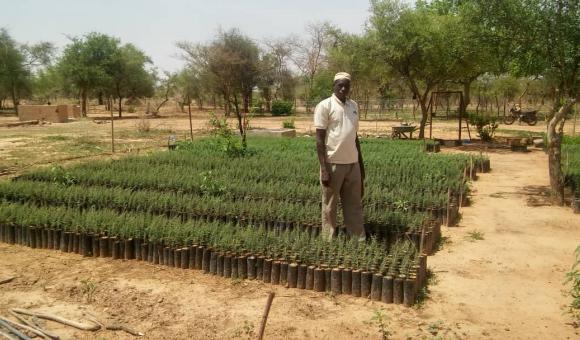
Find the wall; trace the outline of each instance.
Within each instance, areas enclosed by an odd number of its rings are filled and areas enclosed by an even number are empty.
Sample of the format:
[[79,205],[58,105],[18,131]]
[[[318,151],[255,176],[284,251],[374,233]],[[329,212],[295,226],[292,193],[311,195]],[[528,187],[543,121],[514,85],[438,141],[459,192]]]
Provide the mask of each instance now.
[[39,120],[43,120],[55,123],[62,123],[67,122],[69,117],[80,118],[80,108],[75,105],[18,105],[18,116],[20,121]]

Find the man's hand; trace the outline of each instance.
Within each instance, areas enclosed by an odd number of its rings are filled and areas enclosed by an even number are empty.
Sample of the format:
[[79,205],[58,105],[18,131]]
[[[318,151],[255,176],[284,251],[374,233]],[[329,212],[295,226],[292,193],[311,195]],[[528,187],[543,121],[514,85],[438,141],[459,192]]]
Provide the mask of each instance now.
[[327,163],[326,156],[326,147],[325,143],[326,137],[326,130],[322,129],[316,129],[316,137],[317,155],[319,160],[320,168],[320,181],[324,187],[328,187],[330,184],[331,177],[329,168],[331,165]]
[[320,173],[320,179],[323,186],[328,187],[330,184],[331,177],[329,172],[326,168],[322,167]]

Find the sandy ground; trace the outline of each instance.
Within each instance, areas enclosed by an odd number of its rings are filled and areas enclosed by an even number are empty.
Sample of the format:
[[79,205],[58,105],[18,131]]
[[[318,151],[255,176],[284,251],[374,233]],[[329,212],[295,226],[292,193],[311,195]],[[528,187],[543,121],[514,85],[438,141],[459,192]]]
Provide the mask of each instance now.
[[[107,120],[93,121],[94,118],[108,118],[105,112],[91,114],[88,119],[82,119],[65,123],[11,127],[2,126],[5,123],[17,121],[16,117],[0,116],[0,174],[18,172],[40,164],[54,163],[80,157],[92,157],[98,155],[111,155],[111,123]],[[186,114],[168,112],[158,118],[138,119],[138,115],[125,113],[123,119],[114,121],[115,135],[115,147],[117,153],[137,152],[166,146],[168,137],[174,134],[179,141],[190,138],[189,121]],[[300,115],[295,117],[255,117],[250,119],[250,127],[255,128],[281,128],[284,120],[293,119],[298,134],[314,135],[311,115]],[[360,121],[360,135],[365,136],[390,136],[392,126],[400,125],[400,121],[392,120],[375,121],[374,120]],[[544,125],[540,123],[534,127],[516,124],[508,126],[501,123],[496,136],[540,136],[545,129]],[[435,121],[432,132],[432,138],[458,139],[458,121],[450,121]],[[194,112],[192,123],[194,135],[207,134],[209,112]],[[149,132],[139,132],[139,125],[148,126]],[[569,122],[566,126],[566,133],[572,132],[574,126]],[[233,117],[229,119],[230,127],[235,127],[236,121]],[[462,139],[468,139],[467,129],[462,131]],[[471,138],[477,138],[475,130],[471,127]],[[429,136],[428,128],[425,136]],[[419,136],[416,131],[414,137]]]
[[[428,265],[435,274],[429,299],[419,308],[406,308],[344,296],[333,296],[288,289],[252,281],[239,282],[207,275],[194,271],[171,269],[133,261],[115,261],[87,258],[55,251],[39,250],[0,244],[0,279],[14,275],[16,280],[0,286],[0,315],[7,315],[7,309],[17,307],[49,312],[77,320],[85,320],[90,313],[101,320],[118,321],[145,333],[145,339],[240,339],[255,338],[268,293],[273,290],[276,294],[265,333],[267,339],[380,339],[379,325],[373,318],[379,310],[384,316],[393,339],[577,339],[580,334],[564,311],[571,298],[565,295],[564,276],[573,262],[573,251],[580,242],[580,215],[574,215],[569,207],[545,206],[548,180],[546,155],[539,150],[524,154],[501,151],[489,153],[493,170],[488,174],[482,174],[473,185],[472,205],[461,210],[463,218],[458,227],[444,228],[445,241],[440,251],[428,258]],[[122,339],[133,337],[118,331],[82,332],[47,321],[45,327],[60,334],[63,339]],[[170,120],[165,127],[180,129],[188,120]],[[270,118],[259,125],[277,125],[277,119]],[[483,240],[474,240],[469,234],[477,231]],[[92,285],[95,290],[90,300],[86,289]],[[120,121],[120,126],[134,122]]]

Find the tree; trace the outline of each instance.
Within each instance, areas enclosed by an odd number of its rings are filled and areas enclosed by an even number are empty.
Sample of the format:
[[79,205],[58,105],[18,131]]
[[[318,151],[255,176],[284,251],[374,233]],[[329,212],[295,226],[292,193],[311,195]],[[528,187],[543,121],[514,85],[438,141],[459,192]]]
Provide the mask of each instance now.
[[[290,40],[294,52],[289,57],[302,74],[306,83],[305,98],[307,101],[312,99],[311,94],[314,84],[315,77],[321,68],[323,68],[326,62],[326,49],[329,38],[329,32],[332,27],[328,22],[321,23],[310,23],[306,28],[308,38],[303,41],[296,39]],[[308,101],[307,103],[307,111],[308,109]]]
[[262,78],[265,73],[270,80],[266,82],[271,84],[272,88],[271,93],[271,97],[276,100],[284,100],[289,101],[294,99],[296,82],[289,68],[289,63],[292,52],[292,39],[286,38],[284,39],[272,40],[264,42],[267,48],[267,52],[262,59],[262,70],[260,74]]
[[155,81],[156,83],[154,91],[157,98],[162,98],[160,102],[156,106],[152,113],[157,116],[162,106],[165,105],[174,94],[177,89],[177,74],[165,71],[164,71],[162,77],[155,76]]
[[44,102],[48,102],[52,100],[56,101],[57,97],[65,92],[63,88],[63,81],[58,71],[55,67],[51,66],[39,71],[34,75],[32,82],[32,92],[34,95],[34,97]]
[[30,89],[29,84],[30,71],[24,66],[24,55],[18,50],[17,43],[13,40],[5,29],[0,29],[0,91],[4,92],[0,95],[4,98],[11,97],[14,109],[17,110],[19,99],[24,93],[28,93]]
[[237,29],[233,29],[228,32],[223,32],[213,50],[216,54],[213,56],[220,56],[225,63],[221,64],[230,70],[222,73],[219,69],[220,64],[211,62],[210,67],[214,74],[224,74],[226,79],[233,80],[234,89],[233,96],[236,113],[239,119],[239,114],[236,102],[236,97],[238,90],[241,95],[243,104],[243,112],[248,114],[250,104],[252,100],[252,94],[253,88],[257,85],[259,73],[259,50],[256,44],[248,37],[243,35]]
[[81,112],[85,117],[87,113],[87,102],[90,91],[111,84],[111,80],[112,68],[119,49],[119,40],[104,34],[92,32],[82,37],[74,37],[70,38],[71,42],[65,48],[62,56],[58,64],[59,69],[65,82],[68,82],[76,88],[79,94],[81,101]]
[[259,61],[258,69],[259,68],[257,85],[261,91],[262,98],[264,101],[266,113],[271,111],[271,103],[273,98],[277,93],[279,88],[277,69],[277,61],[276,56],[270,53],[262,55]]
[[[578,76],[580,65],[580,3],[576,0],[496,0],[490,1],[476,0],[481,16],[481,22],[491,28],[491,35],[506,46],[510,56],[509,69],[512,75],[542,77],[554,84],[553,100],[554,106],[550,114],[548,128],[548,148],[551,190],[554,203],[563,205],[563,183],[561,171],[561,137],[565,120],[565,114],[569,109],[570,103],[580,95]],[[566,105],[564,105],[564,98],[569,98]]]
[[118,100],[118,116],[122,117],[122,102],[123,98],[151,97],[154,91],[154,80],[152,75],[145,67],[152,64],[151,60],[140,50],[131,44],[126,44],[116,50],[112,58],[110,68],[109,66],[110,91]]
[[491,85],[490,94],[495,97],[498,118],[500,114],[500,107],[504,106],[503,107],[503,115],[505,115],[507,110],[507,103],[514,100],[516,96],[520,90],[520,85],[517,79],[513,77],[504,75],[496,77],[492,80]]
[[[368,99],[373,95],[377,95],[382,98],[386,97],[386,90],[392,85],[388,82],[393,78],[390,74],[390,68],[384,63],[377,63],[373,61],[376,57],[373,52],[374,45],[368,36],[361,36],[345,33],[335,29],[329,32],[333,39],[333,44],[329,47],[328,54],[328,69],[346,71],[352,75],[352,85],[351,96],[363,101],[360,105],[365,114],[368,110]],[[326,92],[325,96],[328,96],[328,89],[332,81],[332,77],[326,87]]]
[[[177,74],[176,81],[176,91],[179,95],[179,100],[182,106],[188,104],[186,105],[191,105],[191,100],[196,100],[200,110],[203,109],[203,96],[202,85],[198,74],[192,68],[186,67]],[[181,110],[183,113],[183,106]]]
[[422,5],[434,15],[438,16],[441,22],[445,25],[444,29],[448,51],[447,58],[449,82],[457,83],[461,86],[464,100],[458,111],[464,116],[471,101],[471,85],[479,77],[487,73],[501,74],[506,71],[502,66],[505,59],[505,53],[497,53],[495,40],[489,39],[488,28],[478,22],[479,12],[471,1],[445,0],[436,0],[430,4]]
[[325,98],[328,98],[332,91],[333,77],[337,73],[325,68],[318,71],[314,78],[313,78],[309,97],[311,101],[319,102]]
[[238,121],[238,127],[242,140],[242,144],[245,149],[246,137],[245,129],[246,123],[245,116],[242,116],[242,109],[246,114],[249,110],[249,105],[253,88],[258,84],[259,66],[259,50],[255,43],[249,38],[240,33],[236,28],[226,32],[220,32],[217,38],[212,42],[206,45],[196,45],[185,42],[178,43],[178,47],[184,52],[184,56],[188,62],[188,66],[194,70],[198,70],[200,74],[205,74],[207,79],[212,83],[214,88],[224,97],[226,117],[233,107]]
[[54,48],[51,43],[43,42],[33,45],[20,45],[15,41],[11,37],[6,29],[2,28],[0,31],[0,105],[8,96],[12,101],[14,109],[17,110],[21,97],[31,94],[31,81],[34,68],[49,63],[54,52]]
[[421,109],[422,115],[420,125],[419,138],[424,138],[425,127],[428,117],[428,101],[431,91],[438,85],[452,78],[450,60],[451,50],[448,45],[448,33],[447,16],[434,15],[427,9],[420,7],[413,9],[396,0],[372,0],[369,36],[374,40],[376,62],[383,62],[389,65],[406,83]]

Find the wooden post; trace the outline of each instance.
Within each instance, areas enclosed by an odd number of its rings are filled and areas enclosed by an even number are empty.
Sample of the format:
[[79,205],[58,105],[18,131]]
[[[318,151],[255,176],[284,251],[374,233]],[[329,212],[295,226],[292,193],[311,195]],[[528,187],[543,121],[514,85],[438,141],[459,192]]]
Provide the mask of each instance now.
[[574,113],[573,126],[571,135],[574,136],[576,135],[576,124],[578,108],[578,104],[577,102],[575,108]]
[[378,118],[375,114],[375,130],[377,131],[375,131],[377,138],[378,136]]
[[450,227],[450,205],[451,191],[449,187],[448,189],[448,196],[447,207],[446,222],[446,226],[449,227]]
[[114,136],[114,126],[113,109],[113,105],[111,105],[110,108],[111,127],[111,147],[112,153],[115,153]]
[[463,100],[463,96],[461,93],[460,97],[460,101],[459,118],[459,130],[458,135],[459,143],[461,144],[462,123],[463,107],[464,103]]
[[432,139],[432,124],[433,110],[433,106],[434,96],[432,92],[430,99],[428,108],[429,120],[429,139]]
[[193,136],[192,121],[191,104],[191,99],[189,95],[188,96],[188,110],[189,116],[190,134],[191,139],[193,142]]
[[263,338],[264,333],[267,320],[272,302],[275,295],[275,293],[270,291],[267,301],[261,323],[258,335],[258,340],[262,340]]

